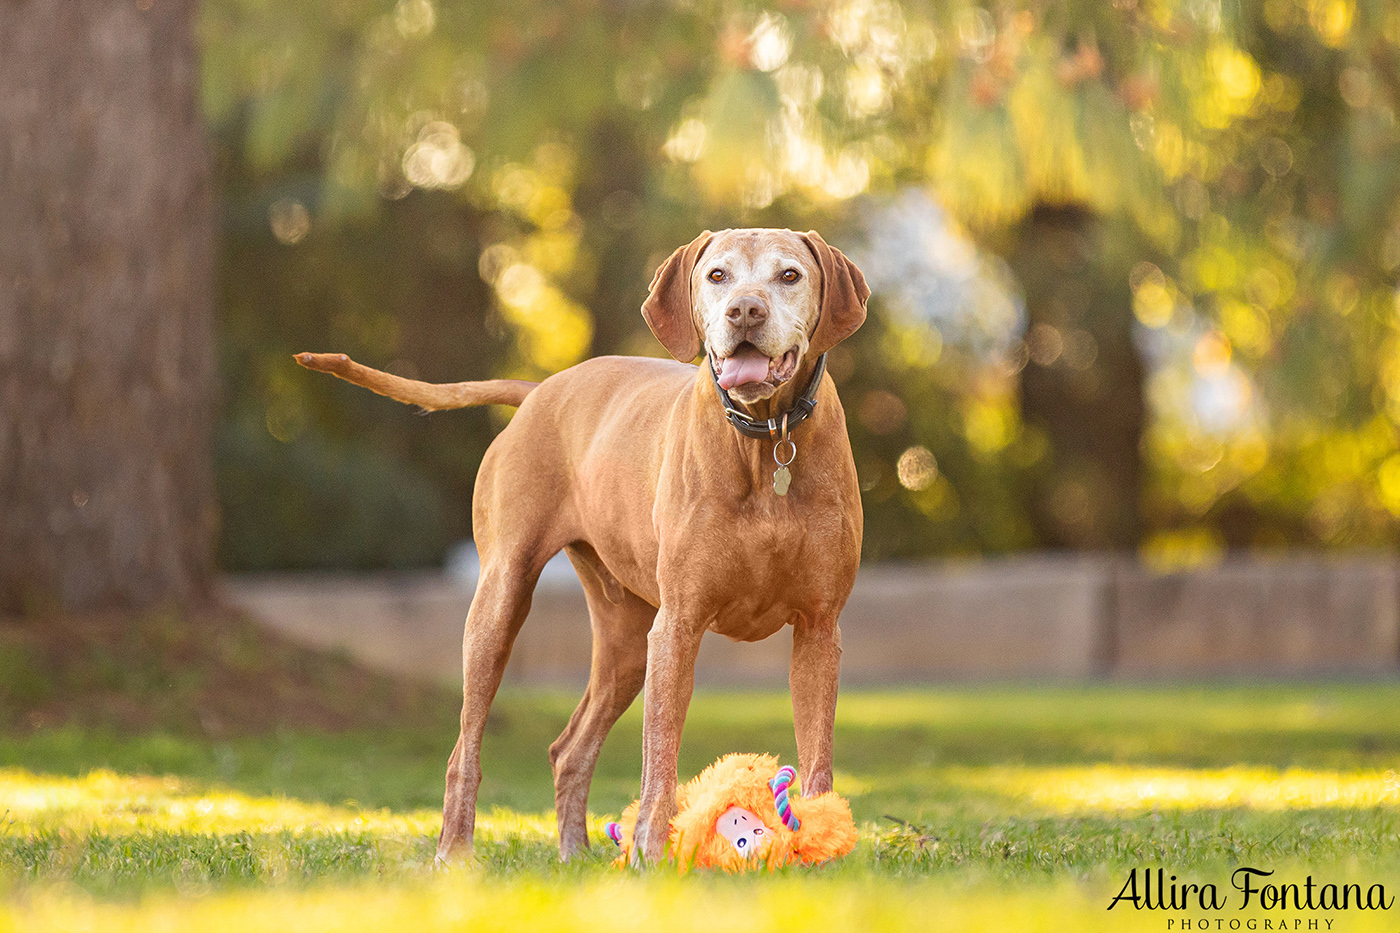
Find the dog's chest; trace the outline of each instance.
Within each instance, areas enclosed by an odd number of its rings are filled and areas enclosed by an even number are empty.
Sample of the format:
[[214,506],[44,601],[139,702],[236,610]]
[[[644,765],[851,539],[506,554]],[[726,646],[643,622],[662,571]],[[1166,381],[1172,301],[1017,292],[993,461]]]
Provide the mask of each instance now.
[[821,521],[757,520],[750,516],[726,527],[722,561],[708,563],[706,587],[715,598],[709,630],[737,640],[750,641],[768,637],[800,616],[819,616],[826,607],[843,602],[845,594],[835,592],[853,579],[859,544],[844,540],[840,526]]
[[740,597],[724,607],[715,617],[708,627],[709,631],[726,636],[732,640],[750,642],[764,639],[774,634],[797,617],[799,610],[784,599],[773,599],[763,595],[756,594],[748,598]]

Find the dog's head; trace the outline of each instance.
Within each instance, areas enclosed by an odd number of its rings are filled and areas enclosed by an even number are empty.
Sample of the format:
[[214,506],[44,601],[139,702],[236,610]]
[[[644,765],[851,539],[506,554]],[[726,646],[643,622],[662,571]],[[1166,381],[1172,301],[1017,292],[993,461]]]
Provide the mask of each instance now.
[[674,357],[688,363],[704,350],[722,385],[737,400],[747,404],[771,397],[801,369],[803,362],[827,351],[862,325],[869,290],[858,267],[814,232],[802,234],[776,229],[738,229],[704,234],[674,252],[658,270],[641,311],[655,335]]

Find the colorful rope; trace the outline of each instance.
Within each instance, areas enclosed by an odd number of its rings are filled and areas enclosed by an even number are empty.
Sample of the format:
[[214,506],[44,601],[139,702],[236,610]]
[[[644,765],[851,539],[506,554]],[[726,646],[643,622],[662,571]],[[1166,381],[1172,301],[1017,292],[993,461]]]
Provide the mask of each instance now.
[[796,778],[796,770],[790,766],[783,766],[769,783],[774,795],[776,807],[779,815],[789,830],[795,832],[800,828],[800,822],[791,809],[789,798],[789,787]]
[[618,822],[608,822],[604,828],[605,835],[615,844],[620,845],[622,837],[622,828]]

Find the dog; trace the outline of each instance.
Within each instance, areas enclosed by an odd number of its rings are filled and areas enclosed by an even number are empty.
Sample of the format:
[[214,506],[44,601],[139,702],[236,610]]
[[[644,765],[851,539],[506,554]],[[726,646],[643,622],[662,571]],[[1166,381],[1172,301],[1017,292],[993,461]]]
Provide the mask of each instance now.
[[864,323],[869,290],[857,266],[814,232],[740,228],[702,235],[674,252],[656,272],[641,311],[655,336],[675,360],[600,356],[537,382],[502,380],[434,385],[363,368],[343,354],[298,353],[297,362],[429,411],[496,403],[520,408],[483,457],[473,496],[473,528],[482,566],[463,639],[464,694],[460,734],[448,764],[438,859],[445,862],[470,854],[481,773],[479,752],[487,715],[543,566],[562,548],[586,591],[593,641],[589,685],[565,729],[551,747],[561,859],[587,847],[586,804],[596,758],[611,727],[645,686],[641,791],[633,860],[655,862],[662,857],[675,811],[679,749],[701,638],[707,632],[752,642],[793,626],[790,685],[804,796],[832,790],[832,749],[841,649],[838,618],[854,584],[864,532],[860,493],[842,408],[824,354]]

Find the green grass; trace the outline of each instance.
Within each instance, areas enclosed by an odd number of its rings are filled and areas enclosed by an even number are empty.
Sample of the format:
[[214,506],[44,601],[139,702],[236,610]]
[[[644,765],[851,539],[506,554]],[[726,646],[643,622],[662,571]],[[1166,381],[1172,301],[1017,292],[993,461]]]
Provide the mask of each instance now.
[[[168,914],[176,926],[198,929],[210,903],[222,904],[218,917],[286,915],[289,929],[338,925],[314,917],[383,917],[384,926],[412,926],[495,903],[515,925],[558,915],[582,930],[595,928],[581,905],[601,897],[630,918],[701,899],[720,916],[747,901],[768,905],[758,928],[790,924],[813,904],[855,926],[917,926],[917,904],[947,909],[968,928],[997,929],[1011,910],[1026,928],[1126,929],[1123,912],[1103,913],[1129,869],[1163,866],[1185,878],[1228,884],[1229,871],[1240,864],[1389,884],[1400,895],[1400,685],[1389,682],[1213,685],[1041,685],[843,692],[838,716],[836,782],[863,829],[858,850],[840,864],[764,877],[675,879],[662,870],[635,876],[610,867],[611,845],[595,831],[635,796],[640,766],[640,709],[629,711],[604,747],[593,786],[594,848],[588,857],[561,866],[554,852],[547,745],[563,727],[576,697],[553,693],[506,693],[497,701],[485,742],[477,866],[446,878],[430,870],[445,759],[455,737],[455,711],[436,708],[398,728],[345,734],[281,733],[213,741],[172,734],[128,735],[68,727],[0,741],[0,890],[17,926],[75,923],[85,916],[103,928],[141,928]],[[767,751],[795,764],[789,698],[783,693],[697,694],[687,723],[680,772],[687,778],[727,751]],[[1348,913],[1346,930],[1376,920]],[[1166,929],[1160,914],[1145,928]]]

